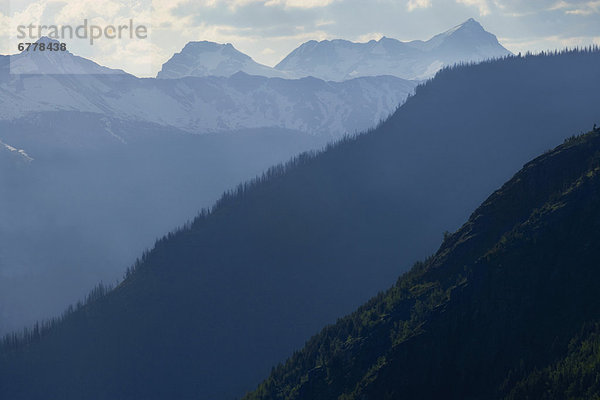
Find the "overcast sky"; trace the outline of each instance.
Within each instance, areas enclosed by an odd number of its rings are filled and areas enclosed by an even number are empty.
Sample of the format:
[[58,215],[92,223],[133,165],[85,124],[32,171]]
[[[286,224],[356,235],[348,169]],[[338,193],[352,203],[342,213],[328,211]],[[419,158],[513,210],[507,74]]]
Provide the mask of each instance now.
[[29,24],[52,25],[80,25],[85,18],[100,26],[123,23],[131,18],[138,24],[152,26],[150,39],[128,41],[100,40],[93,46],[65,39],[72,52],[92,59],[106,66],[123,69],[141,76],[153,76],[168,58],[191,40],[208,40],[224,43],[228,42],[257,61],[272,66],[300,44],[308,40],[341,38],[356,41],[365,41],[386,36],[402,40],[427,39],[470,18],[475,18],[489,31],[495,34],[506,48],[514,52],[535,51],[579,45],[600,44],[600,0],[403,0],[125,0],[0,0],[0,54],[16,53],[16,26]]

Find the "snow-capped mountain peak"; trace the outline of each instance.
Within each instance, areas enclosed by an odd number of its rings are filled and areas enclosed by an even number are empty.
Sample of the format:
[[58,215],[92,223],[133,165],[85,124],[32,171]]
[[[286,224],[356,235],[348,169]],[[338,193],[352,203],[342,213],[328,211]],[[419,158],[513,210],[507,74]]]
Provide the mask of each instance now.
[[286,74],[282,72],[256,62],[249,56],[239,51],[230,43],[222,44],[206,41],[197,41],[186,44],[182,51],[176,54],[163,65],[161,71],[158,73],[157,78],[169,79],[179,78],[187,76],[201,77],[208,76],[219,76],[228,77],[238,72],[244,72],[251,75],[258,75],[270,77],[286,77]]
[[444,57],[448,58],[453,57],[458,57],[467,58],[463,61],[477,61],[489,58],[499,57],[512,54],[498,42],[496,36],[486,31],[481,24],[472,18],[463,23],[452,28],[447,31],[437,35],[425,42],[421,42],[415,46],[425,51],[432,51],[437,50],[442,52]]
[[441,34],[447,37],[450,36],[458,31],[465,30],[480,32],[485,32],[485,31],[481,24],[474,19],[470,18],[463,23],[456,26]]
[[[126,73],[121,70],[111,69],[100,65],[88,59],[73,55],[70,51],[61,49],[60,42],[54,39],[46,37],[42,37],[36,41],[34,45],[27,47],[19,53],[10,56],[10,73],[17,75],[26,75],[30,74],[41,75],[61,75],[65,74],[72,75],[122,74]],[[40,47],[41,43],[45,47]]]
[[212,54],[220,56],[210,60],[205,60],[208,62],[213,61],[213,67],[217,66],[219,62],[225,59],[230,59],[237,60],[241,62],[247,62],[251,60],[251,57],[239,51],[230,43],[223,44],[207,41],[196,41],[187,43],[180,54],[183,54],[189,56],[203,56]]
[[298,76],[314,76],[327,80],[341,81],[359,76],[392,75],[406,79],[424,79],[432,76],[445,65],[450,65],[461,62],[480,61],[491,58],[501,57],[512,54],[502,46],[494,35],[488,32],[475,20],[471,18],[463,23],[452,28],[426,41],[419,40],[404,42],[383,36],[379,41],[372,40],[366,43],[358,43],[342,40],[311,41],[304,43],[282,60],[275,68],[283,71],[287,71]]

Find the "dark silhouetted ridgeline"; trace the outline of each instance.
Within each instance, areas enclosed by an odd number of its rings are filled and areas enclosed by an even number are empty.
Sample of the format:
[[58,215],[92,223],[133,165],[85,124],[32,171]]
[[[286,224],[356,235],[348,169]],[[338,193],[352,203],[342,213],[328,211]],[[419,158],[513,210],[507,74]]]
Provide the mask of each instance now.
[[532,161],[481,205],[462,228],[448,237],[433,256],[417,264],[392,287],[311,339],[284,364],[280,364],[248,399],[432,399],[441,398],[464,399],[542,399],[595,398],[600,395],[598,322],[600,318],[598,251],[600,245],[600,129],[586,135],[570,139],[556,149]]

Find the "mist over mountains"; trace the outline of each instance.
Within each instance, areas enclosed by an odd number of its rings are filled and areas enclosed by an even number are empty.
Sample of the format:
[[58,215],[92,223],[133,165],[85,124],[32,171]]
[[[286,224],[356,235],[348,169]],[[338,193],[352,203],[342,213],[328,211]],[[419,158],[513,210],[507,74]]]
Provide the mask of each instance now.
[[10,158],[1,157],[0,185],[6,189],[0,199],[0,266],[2,277],[0,281],[0,331],[7,332],[60,313],[70,304],[80,299],[98,282],[113,283],[156,238],[184,223],[202,208],[212,205],[224,191],[303,151],[320,148],[325,142],[309,135],[278,129],[247,130],[218,134],[196,135],[151,124],[126,123],[89,113],[34,113],[26,119],[0,123],[3,139],[17,149],[25,148],[33,161],[28,162],[19,154],[5,150]]
[[204,207],[209,207],[224,191],[301,152],[319,148],[337,137],[367,129],[388,116],[414,89],[416,83],[392,77],[363,78],[341,83],[331,83],[313,78],[294,80],[272,79],[240,73],[230,77],[187,78],[174,80],[140,79],[119,70],[111,70],[67,52],[52,57],[45,53],[31,53],[1,57],[0,65],[0,150],[2,169],[0,184],[9,189],[0,199],[0,276],[0,332],[4,333],[59,313],[69,304],[75,302],[99,281],[114,282],[145,248],[150,247],[155,238],[183,223]]

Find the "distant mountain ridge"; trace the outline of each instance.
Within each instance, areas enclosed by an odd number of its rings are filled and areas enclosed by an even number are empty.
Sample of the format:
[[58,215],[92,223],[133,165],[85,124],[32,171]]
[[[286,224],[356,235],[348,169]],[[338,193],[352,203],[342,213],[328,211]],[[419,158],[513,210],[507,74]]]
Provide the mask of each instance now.
[[[366,76],[389,75],[410,80],[422,80],[432,77],[441,67],[463,62],[476,62],[512,54],[502,46],[494,35],[486,31],[478,22],[471,18],[465,22],[437,35],[426,41],[418,40],[407,42],[385,37],[365,43],[357,43],[340,39],[318,41],[312,40],[300,45],[273,68],[256,62],[249,56],[236,49],[231,43],[223,44],[206,41],[195,41],[187,43],[180,52],[173,55],[162,67],[156,77],[163,79],[175,79],[185,77],[205,77],[210,76],[229,77],[239,72],[259,76],[292,79],[310,76],[329,81],[341,81]],[[79,57],[75,58],[68,52],[46,52],[25,52],[12,56],[11,62],[13,73],[30,74],[101,74],[124,73],[120,70],[112,70]],[[55,40],[43,37],[37,43],[59,43]]]
[[457,63],[479,61],[506,56],[512,54],[501,45],[493,34],[486,32],[480,24],[472,18],[463,23],[426,41],[403,42],[385,37],[377,41],[373,40],[367,43],[356,43],[342,39],[306,42],[294,50],[273,68],[256,63],[248,56],[238,51],[230,44],[223,45],[211,42],[191,42],[164,64],[157,78],[179,78],[187,76],[230,76],[240,71],[253,75],[272,77],[297,78],[311,76],[328,81],[341,81],[366,76],[389,75],[411,80],[420,80],[432,77],[440,68]]
[[[289,129],[332,138],[368,129],[389,115],[413,90],[417,82],[397,78],[407,65],[412,72],[406,74],[421,78],[430,76],[450,60],[471,61],[508,53],[475,20],[470,20],[426,42],[416,41],[404,43],[388,38],[361,44],[338,40],[306,43],[293,52],[274,69],[257,63],[230,44],[222,45],[209,42],[191,42],[163,66],[158,79],[139,79],[122,71],[107,68],[67,52],[23,52],[10,56],[3,56],[0,62],[0,119],[8,120],[20,118],[28,113],[55,111],[75,111],[99,113],[111,118],[154,123],[196,133],[206,133],[266,127]],[[310,76],[319,78],[299,79],[263,78],[276,77]],[[429,57],[426,64],[413,58],[420,54]],[[41,38],[38,43],[58,43],[50,38]]]
[[294,130],[313,135],[334,138],[368,129],[387,117],[412,93],[417,83],[390,76],[361,78],[340,83],[328,82],[313,78],[293,79],[269,78],[238,72],[228,77],[208,76],[200,78],[190,77],[179,79],[141,79],[120,70],[113,70],[67,52],[23,52],[0,59],[0,120],[20,119],[30,113],[54,111],[74,111],[98,113],[110,118],[153,123],[199,134],[258,128],[278,128]]
[[305,43],[291,53],[274,68],[279,70],[288,71],[298,76],[314,76],[322,79],[339,81],[360,76],[391,75],[408,79],[424,79],[432,77],[441,67],[463,62],[474,62],[507,56],[513,54],[502,46],[494,35],[488,32],[473,18],[426,41],[403,42],[385,37],[377,41],[373,40],[366,43],[355,43],[344,40],[320,41],[312,41]]

